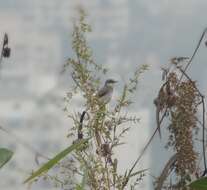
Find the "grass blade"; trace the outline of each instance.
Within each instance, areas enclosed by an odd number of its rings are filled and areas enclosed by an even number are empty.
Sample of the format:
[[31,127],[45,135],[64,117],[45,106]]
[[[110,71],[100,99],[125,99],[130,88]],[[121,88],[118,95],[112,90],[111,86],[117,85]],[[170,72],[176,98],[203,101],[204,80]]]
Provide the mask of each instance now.
[[63,158],[74,150],[80,148],[80,146],[87,142],[90,139],[83,139],[65,149],[59,153],[53,158],[50,160],[36,171],[29,177],[23,182],[26,183],[32,180],[37,177],[46,172],[59,162]]
[[192,189],[199,190],[206,190],[207,188],[207,177],[203,177],[203,178],[197,180],[193,182],[189,185]]
[[0,148],[0,168],[4,166],[11,158],[13,154],[13,152],[9,150],[4,148]]

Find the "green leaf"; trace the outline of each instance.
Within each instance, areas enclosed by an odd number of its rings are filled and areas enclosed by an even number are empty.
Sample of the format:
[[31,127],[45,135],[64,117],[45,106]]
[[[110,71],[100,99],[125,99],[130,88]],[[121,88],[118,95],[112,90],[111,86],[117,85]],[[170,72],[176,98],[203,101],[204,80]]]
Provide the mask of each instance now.
[[76,190],[84,190],[82,186],[78,184],[76,186]]
[[84,190],[85,189],[87,174],[87,169],[85,169],[84,172],[82,179],[81,184],[77,184],[76,186],[76,190]]
[[13,152],[9,150],[4,148],[0,148],[0,168],[4,166],[11,158],[13,154]]
[[42,173],[46,172],[50,169],[55,165],[62,159],[67,155],[73,151],[73,150],[78,149],[85,143],[90,139],[83,139],[81,140],[80,140],[76,143],[67,148],[59,153],[53,158],[50,160],[36,171],[29,177],[23,182],[26,183],[41,175]]
[[189,186],[195,190],[207,190],[207,177],[202,177],[204,178],[201,178],[191,183]]

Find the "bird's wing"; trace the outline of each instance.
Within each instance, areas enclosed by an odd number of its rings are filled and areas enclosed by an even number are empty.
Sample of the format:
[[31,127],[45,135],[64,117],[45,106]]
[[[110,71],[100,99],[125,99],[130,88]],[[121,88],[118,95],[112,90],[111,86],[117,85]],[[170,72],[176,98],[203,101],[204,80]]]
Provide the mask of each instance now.
[[106,95],[107,93],[107,89],[108,88],[104,87],[100,89],[97,94],[98,97],[102,97]]

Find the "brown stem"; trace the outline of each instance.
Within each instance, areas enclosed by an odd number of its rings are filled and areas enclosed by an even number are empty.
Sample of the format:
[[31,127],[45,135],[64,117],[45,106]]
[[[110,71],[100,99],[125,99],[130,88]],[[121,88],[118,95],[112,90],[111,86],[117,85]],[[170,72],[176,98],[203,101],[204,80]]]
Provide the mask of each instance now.
[[[184,67],[184,72],[186,72],[186,71],[192,62],[199,48],[204,37],[206,32],[207,32],[207,28],[205,28],[201,36],[195,49],[192,55],[185,68]],[[180,82],[182,80],[183,74],[182,74],[180,78]]]
[[141,153],[137,159],[134,163],[130,170],[129,171],[129,172],[126,178],[123,183],[122,188],[123,190],[124,188],[127,184],[129,180],[131,174],[135,167],[138,163],[144,154],[148,147],[152,141],[155,135],[159,129],[159,127],[163,120],[167,112],[167,109],[166,109],[162,116],[162,117],[159,122],[159,126],[157,127],[147,143],[141,152]]
[[155,190],[162,190],[162,189],[164,182],[167,178],[172,170],[173,167],[177,159],[177,154],[174,154],[168,161],[165,166],[161,173],[161,174],[157,180]]

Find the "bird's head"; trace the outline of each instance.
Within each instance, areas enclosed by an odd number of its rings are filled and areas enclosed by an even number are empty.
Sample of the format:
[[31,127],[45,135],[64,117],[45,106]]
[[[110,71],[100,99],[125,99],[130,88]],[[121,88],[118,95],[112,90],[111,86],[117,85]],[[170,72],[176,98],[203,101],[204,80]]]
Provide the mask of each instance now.
[[115,86],[113,85],[118,81],[116,81],[112,79],[107,79],[105,83],[105,86],[111,87]]

